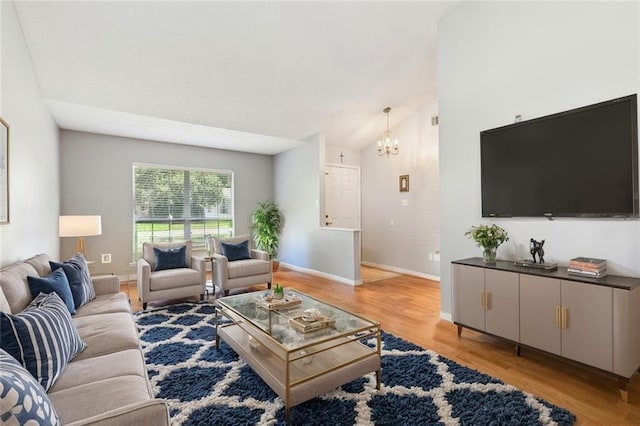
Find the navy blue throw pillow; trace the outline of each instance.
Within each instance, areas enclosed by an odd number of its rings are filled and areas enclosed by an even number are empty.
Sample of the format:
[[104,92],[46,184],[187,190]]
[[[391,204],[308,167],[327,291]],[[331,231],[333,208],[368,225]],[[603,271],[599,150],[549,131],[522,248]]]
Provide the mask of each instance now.
[[181,268],[187,268],[188,266],[186,260],[186,244],[178,248],[172,248],[162,249],[155,247],[153,248],[155,257],[155,271],[163,270]]
[[248,239],[239,243],[230,243],[220,242],[221,246],[222,254],[230,261],[240,260],[245,259],[250,259],[251,257],[249,252]]
[[96,296],[86,262],[80,253],[72,258],[65,262],[59,262],[49,261],[52,271],[62,268],[68,280],[76,309],[92,300]]
[[70,286],[67,277],[62,269],[57,269],[45,278],[29,276],[27,278],[31,293],[34,298],[40,293],[44,293],[48,294],[54,292],[62,299],[71,314],[75,314],[76,312],[74,301]]

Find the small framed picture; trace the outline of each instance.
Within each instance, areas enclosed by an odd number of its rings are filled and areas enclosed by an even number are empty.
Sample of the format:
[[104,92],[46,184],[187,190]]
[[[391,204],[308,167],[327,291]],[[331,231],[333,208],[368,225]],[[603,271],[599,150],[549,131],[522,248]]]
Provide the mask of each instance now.
[[402,192],[409,192],[409,175],[401,175],[399,178],[399,191]]

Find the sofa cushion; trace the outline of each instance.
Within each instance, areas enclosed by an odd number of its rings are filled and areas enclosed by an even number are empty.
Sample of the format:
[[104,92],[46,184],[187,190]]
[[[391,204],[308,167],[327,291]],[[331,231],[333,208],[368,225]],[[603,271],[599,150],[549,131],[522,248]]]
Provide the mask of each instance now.
[[27,280],[27,275],[35,276],[39,274],[34,267],[26,263],[20,262],[2,269],[0,273],[0,285],[11,309],[11,313],[17,313],[21,311],[29,305],[33,298],[30,291]]
[[60,421],[53,405],[42,387],[26,369],[12,356],[0,349],[0,397],[0,424],[7,425],[59,425]]
[[272,267],[271,262],[255,259],[247,259],[228,263],[228,277],[230,279],[263,274],[268,274]]
[[96,296],[95,290],[91,279],[86,261],[81,254],[78,254],[64,263],[51,261],[49,262],[52,270],[62,269],[67,277],[73,297],[75,309],[87,303]]
[[196,285],[201,283],[201,272],[194,269],[184,268],[173,269],[154,272],[150,278],[150,290],[155,291],[159,290],[172,289],[188,286]]
[[75,305],[67,277],[61,269],[52,272],[48,277],[40,277],[28,276],[27,279],[31,293],[34,297],[41,293],[45,293],[48,294],[54,292],[63,300],[69,311],[72,315],[76,313]]
[[68,388],[55,392],[50,392],[49,397],[54,405],[62,423],[67,424],[121,408],[138,402],[151,400],[146,379],[137,375],[128,375],[105,379],[94,382]]
[[75,357],[74,361],[76,361],[128,349],[138,349],[140,344],[134,321],[130,313],[107,313],[96,315],[90,315],[79,317],[74,317],[73,321],[81,338],[87,345],[87,349]]
[[142,352],[138,349],[130,349],[80,360],[74,360],[68,364],[64,373],[60,377],[49,391],[51,393],[77,386],[91,383],[110,378],[129,375],[136,375],[146,379],[146,368]]
[[35,377],[45,390],[49,389],[64,369],[69,360],[87,347],[81,339],[72,323],[70,314],[66,306],[55,292],[50,294],[40,293],[25,310],[15,315],[0,313],[0,346],[16,359]]
[[119,312],[124,313],[131,313],[131,308],[128,297],[125,293],[111,293],[109,294],[99,295],[89,303],[77,308],[76,315],[75,317]]
[[155,260],[155,270],[157,271],[182,268],[187,268],[186,253],[186,245],[183,245],[177,248],[161,248],[155,247],[153,248]]
[[251,258],[249,250],[249,243],[248,239],[238,243],[229,243],[222,241],[220,242],[223,256],[227,257],[228,261],[234,261],[246,259],[250,259]]
[[40,254],[25,260],[24,263],[28,264],[34,268],[39,276],[44,277],[50,274],[51,272],[50,264],[49,263],[51,259],[49,255],[45,254]]
[[0,312],[8,313],[9,314],[11,313],[11,309],[9,303],[4,295],[4,293],[2,289],[2,287],[0,287]]

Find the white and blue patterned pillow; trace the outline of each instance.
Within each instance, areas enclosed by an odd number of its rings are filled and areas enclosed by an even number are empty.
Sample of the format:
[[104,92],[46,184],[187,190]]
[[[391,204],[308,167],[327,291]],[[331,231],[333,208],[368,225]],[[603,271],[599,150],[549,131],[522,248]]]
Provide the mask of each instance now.
[[71,320],[71,316],[65,304],[55,292],[47,294],[42,292],[20,313],[13,315],[0,312],[0,347],[20,362],[38,381],[47,392],[72,358],[86,348]]
[[27,370],[11,356],[4,351],[0,349],[0,424],[7,425],[47,425],[56,426],[60,424],[56,411],[44,390]]
[[49,261],[52,272],[61,267],[68,279],[76,309],[92,300],[96,297],[95,290],[90,275],[87,262],[81,254],[78,254],[64,263]]

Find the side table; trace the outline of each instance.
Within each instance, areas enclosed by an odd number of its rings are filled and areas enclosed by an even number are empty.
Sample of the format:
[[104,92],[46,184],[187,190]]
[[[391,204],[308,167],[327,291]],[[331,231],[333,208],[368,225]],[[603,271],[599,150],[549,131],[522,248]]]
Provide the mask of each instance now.
[[209,295],[209,291],[211,294],[215,296],[215,286],[213,282],[214,272],[214,258],[211,256],[206,256],[204,257],[205,265],[205,270],[206,268],[207,261],[211,263],[211,280],[206,280],[205,291],[206,295]]

